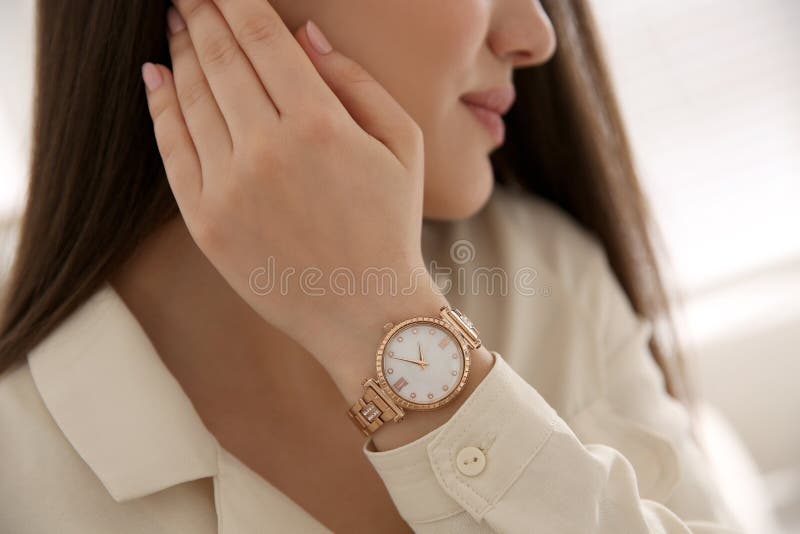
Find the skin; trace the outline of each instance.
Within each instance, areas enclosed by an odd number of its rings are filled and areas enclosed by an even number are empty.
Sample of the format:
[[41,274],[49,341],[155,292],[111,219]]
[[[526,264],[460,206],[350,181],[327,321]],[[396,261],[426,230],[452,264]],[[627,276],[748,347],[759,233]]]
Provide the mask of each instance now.
[[[488,199],[493,181],[488,156],[494,146],[488,133],[458,99],[463,94],[510,83],[513,70],[543,63],[556,47],[552,28],[539,3],[528,0],[351,1],[344,10],[337,2],[238,0],[176,0],[170,41],[174,73],[159,65],[145,70],[150,111],[159,148],[181,215],[147,240],[112,282],[209,428],[225,448],[335,531],[409,531],[361,449],[363,438],[346,419],[345,412],[361,392],[360,379],[374,375],[374,354],[384,323],[435,312],[448,300],[435,290],[425,269],[419,242],[422,217],[456,219],[473,215]],[[416,290],[408,294],[309,295],[294,284],[284,293],[259,294],[252,290],[250,273],[272,254],[282,267],[348,268],[357,273],[370,266],[388,267],[402,280],[417,280]],[[493,364],[487,348],[472,352],[473,368],[464,391],[449,404],[432,412],[409,412],[402,425],[386,425],[372,440],[377,451],[408,443],[445,422],[471,393]],[[315,52],[304,21],[312,17],[333,45],[332,53]]]
[[388,90],[422,128],[425,140],[425,182],[424,213],[427,218],[460,219],[468,217],[480,209],[491,193],[493,175],[487,155],[492,151],[491,140],[459,100],[461,94],[511,84],[513,70],[542,64],[554,54],[556,41],[551,23],[537,0],[437,0],[391,1],[351,0],[344,9],[341,3],[288,0],[271,1],[290,28],[296,28],[310,18],[317,23],[338,50],[357,61]]

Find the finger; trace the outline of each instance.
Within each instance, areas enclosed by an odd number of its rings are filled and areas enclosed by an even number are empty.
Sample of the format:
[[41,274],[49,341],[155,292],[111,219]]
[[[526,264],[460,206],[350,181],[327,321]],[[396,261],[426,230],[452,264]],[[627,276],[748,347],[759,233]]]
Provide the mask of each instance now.
[[295,32],[297,39],[307,53],[320,75],[353,118],[364,130],[387,146],[401,162],[407,165],[418,159],[421,141],[421,130],[405,110],[380,83],[375,80],[367,71],[356,62],[333,49],[325,53],[320,53],[313,45],[315,33],[320,30],[313,22],[309,21]]
[[155,135],[159,151],[163,161],[169,183],[181,212],[185,214],[193,211],[202,190],[202,177],[200,165],[194,145],[184,121],[178,101],[173,79],[168,69],[160,65],[146,63],[142,69],[142,74],[147,90],[148,107],[154,126]]
[[267,0],[214,0],[270,96],[282,115],[293,113],[303,113],[309,102],[325,106],[334,106],[338,104],[334,96],[323,82],[313,65],[279,15]]
[[188,33],[180,16],[174,8],[170,7],[168,13],[170,55],[173,63],[173,77],[179,104],[188,129],[198,154],[202,169],[208,174],[214,171],[215,163],[220,153],[226,149],[231,152],[231,139],[228,127],[213,95],[198,61]]
[[234,144],[252,133],[254,125],[262,126],[279,119],[279,114],[251,65],[230,30],[226,22],[211,0],[175,0],[174,3],[185,22],[196,56],[210,88],[227,123]]

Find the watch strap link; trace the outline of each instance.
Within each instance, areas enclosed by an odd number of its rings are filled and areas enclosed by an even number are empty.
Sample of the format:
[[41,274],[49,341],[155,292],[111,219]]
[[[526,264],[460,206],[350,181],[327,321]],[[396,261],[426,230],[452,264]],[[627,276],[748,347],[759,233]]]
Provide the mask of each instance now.
[[481,342],[478,331],[469,318],[456,308],[452,308],[448,306],[442,306],[440,309],[440,316],[458,331],[469,346],[473,349],[477,349],[481,347]]
[[348,410],[348,414],[358,429],[366,436],[372,434],[386,422],[392,421],[399,422],[404,416],[404,411],[392,401],[375,380],[371,378],[363,381],[364,393]]

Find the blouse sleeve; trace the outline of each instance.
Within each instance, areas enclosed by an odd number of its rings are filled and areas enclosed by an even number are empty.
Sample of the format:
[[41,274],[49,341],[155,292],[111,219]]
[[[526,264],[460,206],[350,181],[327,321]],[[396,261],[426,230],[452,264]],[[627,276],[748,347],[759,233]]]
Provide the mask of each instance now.
[[411,443],[386,451],[372,451],[370,440],[365,443],[364,452],[385,483],[401,515],[416,532],[591,533],[722,533],[741,532],[725,513],[708,474],[703,469],[702,456],[691,435],[687,410],[664,391],[663,375],[652,360],[647,343],[651,329],[650,323],[637,317],[602,257],[589,276],[599,276],[594,311],[611,318],[598,326],[598,342],[608,348],[603,367],[603,395],[565,421],[527,381],[514,371],[497,351],[493,368],[448,422]]

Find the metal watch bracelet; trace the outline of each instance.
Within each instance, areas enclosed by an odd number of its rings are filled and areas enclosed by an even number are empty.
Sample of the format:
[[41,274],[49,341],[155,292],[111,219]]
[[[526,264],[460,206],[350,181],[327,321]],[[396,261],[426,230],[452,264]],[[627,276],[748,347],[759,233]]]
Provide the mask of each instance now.
[[[386,423],[391,421],[398,422],[402,421],[405,414],[404,410],[394,402],[390,396],[374,378],[365,378],[362,382],[363,394],[350,408],[347,413],[354,424],[365,436],[369,436]],[[449,323],[470,349],[476,349],[480,347],[481,343],[477,330],[468,318],[457,309],[446,306],[442,306],[439,311],[440,318]]]

